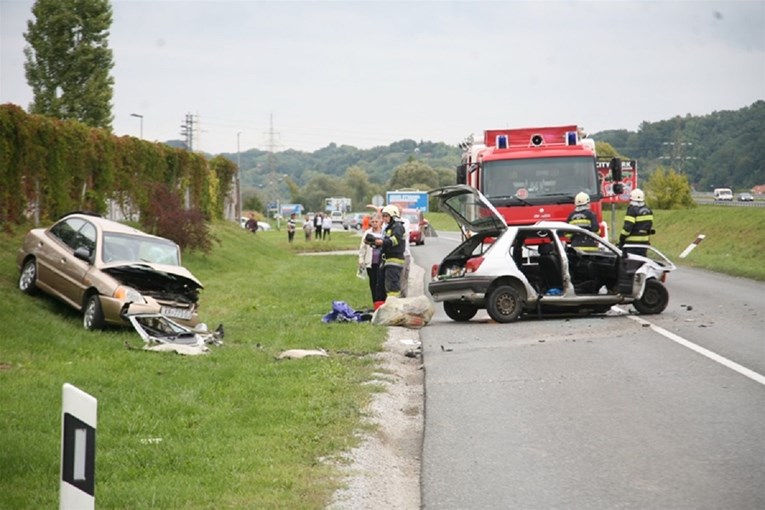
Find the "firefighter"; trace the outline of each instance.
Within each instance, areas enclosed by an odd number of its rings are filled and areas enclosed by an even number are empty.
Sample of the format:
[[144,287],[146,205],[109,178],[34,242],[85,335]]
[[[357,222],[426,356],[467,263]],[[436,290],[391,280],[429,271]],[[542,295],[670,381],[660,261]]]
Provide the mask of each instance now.
[[[575,197],[575,208],[570,214],[567,219],[567,223],[575,225],[595,233],[599,233],[599,226],[596,214],[590,208],[590,198],[588,194],[584,192],[580,192]],[[569,239],[572,247],[587,251],[594,251],[598,249],[596,241],[589,236],[581,235],[574,235],[573,239]]]
[[[400,220],[399,208],[394,205],[387,205],[382,210],[382,220],[386,224],[382,238],[370,239],[370,242],[381,249],[381,262],[379,268],[380,273],[378,280],[384,287],[386,297],[401,297],[401,278],[405,263],[405,254],[406,244],[404,224]],[[375,309],[379,308],[383,302],[378,301],[373,304]]]
[[[652,227],[653,223],[653,214],[650,208],[645,205],[645,197],[642,190],[636,188],[630,192],[630,204],[627,210],[619,240],[619,247],[622,248],[624,244],[631,244],[650,245],[650,235],[655,233]],[[623,250],[634,254],[645,256],[647,252],[647,248],[628,248]]]

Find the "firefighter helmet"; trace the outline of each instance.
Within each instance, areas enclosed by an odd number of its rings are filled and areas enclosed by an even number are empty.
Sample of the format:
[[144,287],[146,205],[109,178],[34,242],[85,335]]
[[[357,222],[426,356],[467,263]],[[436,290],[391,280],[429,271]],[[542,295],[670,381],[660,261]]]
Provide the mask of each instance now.
[[396,218],[400,216],[399,210],[397,206],[391,204],[386,206],[382,209],[382,213],[383,215],[387,214],[388,215],[392,217],[390,218]]
[[579,207],[581,206],[585,206],[590,204],[590,198],[588,194],[584,192],[579,192],[575,197],[575,206]]
[[630,200],[634,202],[644,202],[645,197],[644,196],[644,192],[637,188],[633,190],[632,190],[630,194]]

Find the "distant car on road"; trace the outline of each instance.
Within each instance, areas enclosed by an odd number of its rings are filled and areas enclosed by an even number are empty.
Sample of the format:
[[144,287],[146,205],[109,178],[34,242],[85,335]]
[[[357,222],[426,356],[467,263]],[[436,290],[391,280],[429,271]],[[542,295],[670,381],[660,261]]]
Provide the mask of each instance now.
[[332,222],[334,226],[334,224],[338,224],[342,226],[343,224],[344,215],[342,211],[331,211],[329,214]]
[[88,330],[101,329],[108,325],[128,325],[127,315],[139,313],[158,313],[192,328],[198,323],[198,295],[203,286],[190,271],[181,265],[181,250],[174,241],[148,234],[123,224],[90,214],[74,213],[65,216],[48,228],[34,228],[27,233],[17,254],[17,263],[20,273],[18,288],[27,295],[42,291],[83,313],[83,327]]
[[[270,231],[271,229],[271,225],[266,222],[262,220],[258,222],[258,231]],[[246,228],[246,223],[248,219],[247,217],[240,217],[240,225],[242,228]]]
[[401,212],[402,218],[406,218],[409,223],[409,244],[421,245],[425,243],[425,239],[426,231],[429,225],[427,220],[424,217],[422,211],[415,209],[403,209]]
[[368,213],[360,212],[355,213],[350,213],[345,216],[343,220],[343,228],[346,230],[352,230],[350,229],[360,230],[362,227],[364,217],[369,215]]
[[738,201],[754,201],[754,198],[752,194],[747,192],[743,192],[745,193],[740,193],[738,196]]
[[715,201],[733,201],[733,194],[730,188],[718,188],[714,190],[713,195]]

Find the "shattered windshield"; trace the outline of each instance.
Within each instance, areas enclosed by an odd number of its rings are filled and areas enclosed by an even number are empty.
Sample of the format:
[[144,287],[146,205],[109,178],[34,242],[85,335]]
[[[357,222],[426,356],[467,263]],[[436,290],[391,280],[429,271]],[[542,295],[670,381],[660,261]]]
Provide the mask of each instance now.
[[481,177],[483,182],[482,191],[487,198],[516,197],[525,200],[559,195],[572,196],[583,191],[592,196],[597,195],[599,191],[594,159],[587,157],[550,157],[541,158],[486,161],[483,165]]
[[102,260],[107,263],[114,262],[144,262],[180,266],[180,253],[177,245],[171,241],[159,238],[144,236],[137,236],[119,233],[104,232],[102,252]]

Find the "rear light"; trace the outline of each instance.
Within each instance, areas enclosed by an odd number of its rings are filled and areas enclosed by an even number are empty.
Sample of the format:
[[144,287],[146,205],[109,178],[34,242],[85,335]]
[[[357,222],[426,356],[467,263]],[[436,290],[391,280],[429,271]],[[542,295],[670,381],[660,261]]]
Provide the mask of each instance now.
[[485,259],[482,257],[475,257],[468,260],[465,266],[466,273],[471,273],[477,271],[480,266]]
[[439,269],[439,264],[433,264],[431,270],[431,278],[434,279],[437,277]]

